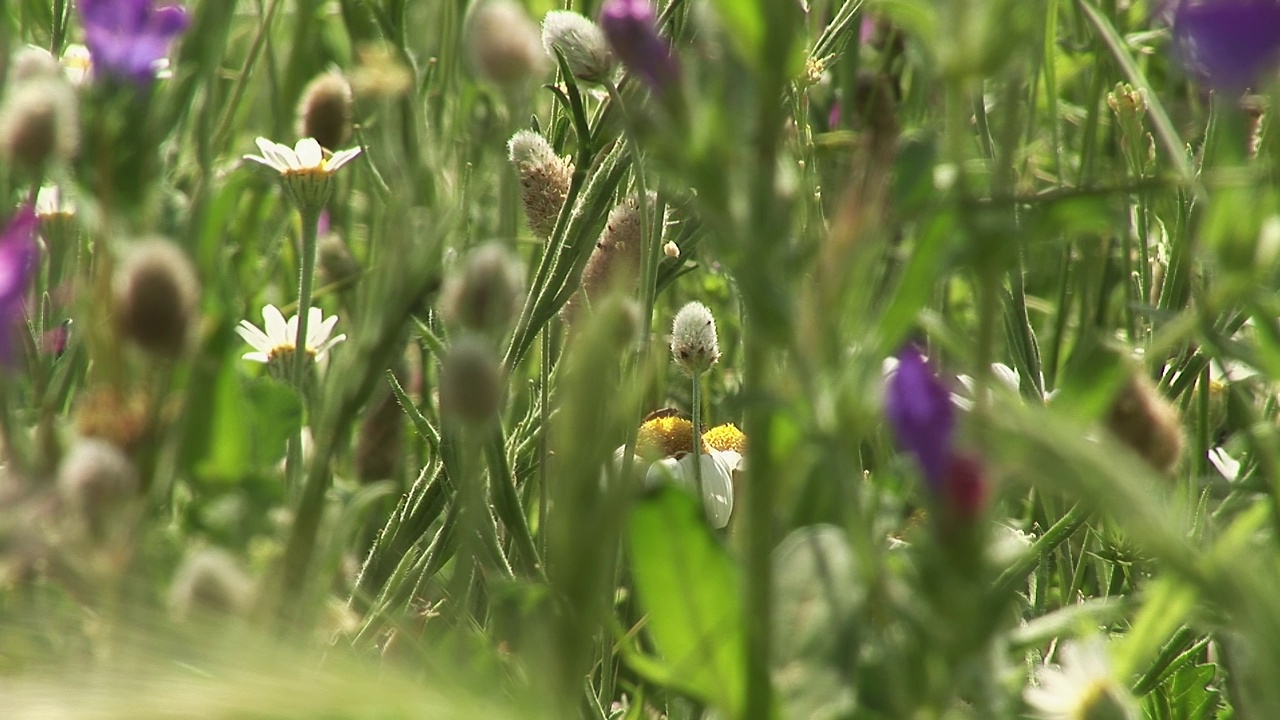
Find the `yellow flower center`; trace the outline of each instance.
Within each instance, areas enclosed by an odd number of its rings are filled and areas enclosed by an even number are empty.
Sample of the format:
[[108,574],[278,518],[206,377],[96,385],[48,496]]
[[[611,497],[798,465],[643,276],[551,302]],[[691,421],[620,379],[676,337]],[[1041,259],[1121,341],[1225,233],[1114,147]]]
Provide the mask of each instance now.
[[[687,419],[672,415],[664,415],[647,419],[639,429],[637,440],[637,449],[643,456],[676,457],[692,452],[692,423]],[[733,451],[743,454],[745,450],[746,437],[734,424],[724,424],[711,428],[702,435],[703,452],[718,451]]]
[[732,423],[716,426],[705,432],[702,436],[703,444],[721,452],[730,451],[745,454],[746,436]]
[[637,448],[644,456],[673,457],[692,452],[692,423],[687,419],[674,416],[652,418],[644,422],[639,430],[637,438]]

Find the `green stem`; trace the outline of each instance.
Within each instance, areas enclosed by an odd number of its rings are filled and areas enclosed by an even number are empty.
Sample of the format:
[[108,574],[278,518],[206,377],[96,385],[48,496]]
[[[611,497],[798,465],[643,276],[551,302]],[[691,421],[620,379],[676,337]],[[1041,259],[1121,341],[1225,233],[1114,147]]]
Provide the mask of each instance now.
[[696,370],[692,374],[691,414],[692,418],[692,448],[695,483],[699,500],[704,503],[704,491],[700,458],[701,452],[701,393],[700,384],[701,372]]
[[302,229],[300,256],[300,275],[297,314],[298,321],[293,358],[293,380],[301,395],[306,398],[304,372],[312,358],[306,351],[306,342],[312,298],[315,271],[318,221],[320,213],[318,209],[305,208],[300,210]]

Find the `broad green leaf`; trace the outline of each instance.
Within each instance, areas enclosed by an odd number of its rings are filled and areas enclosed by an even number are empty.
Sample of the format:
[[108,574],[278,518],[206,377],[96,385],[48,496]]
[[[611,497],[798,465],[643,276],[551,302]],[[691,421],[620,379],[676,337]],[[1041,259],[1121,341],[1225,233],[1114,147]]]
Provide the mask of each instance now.
[[249,471],[250,449],[246,419],[251,417],[251,406],[246,401],[234,363],[224,361],[213,381],[212,401],[206,412],[197,412],[196,424],[202,424],[205,442],[196,467],[197,473],[207,478],[223,480],[239,480]]
[[743,679],[744,660],[743,617],[739,601],[739,572],[728,552],[705,521],[700,504],[687,492],[668,486],[641,500],[631,511],[627,529],[634,579],[641,606],[647,614],[646,629],[677,687],[702,700],[716,705],[729,717],[738,717],[746,694]]

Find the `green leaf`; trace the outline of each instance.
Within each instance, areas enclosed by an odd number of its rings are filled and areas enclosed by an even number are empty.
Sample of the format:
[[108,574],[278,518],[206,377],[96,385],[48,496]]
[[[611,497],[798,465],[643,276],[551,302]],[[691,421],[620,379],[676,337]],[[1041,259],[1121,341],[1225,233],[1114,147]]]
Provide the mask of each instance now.
[[648,614],[647,629],[675,687],[701,700],[718,705],[727,717],[739,717],[745,697],[744,670],[743,614],[739,602],[739,571],[725,548],[705,521],[701,505],[688,493],[668,485],[638,503],[630,513],[627,530],[636,589],[642,607]]
[[296,393],[287,386],[266,378],[261,378],[248,384],[244,394],[252,407],[250,428],[252,432],[249,441],[252,447],[252,461],[256,469],[268,468],[276,464],[285,455],[287,442],[297,435],[302,415],[301,402]]
[[233,363],[223,362],[213,381],[211,402],[205,413],[197,413],[201,418],[193,423],[202,427],[202,453],[197,454],[196,472],[206,478],[232,481],[241,479],[249,469],[250,447],[245,419],[251,417],[251,407],[245,400],[240,381]]

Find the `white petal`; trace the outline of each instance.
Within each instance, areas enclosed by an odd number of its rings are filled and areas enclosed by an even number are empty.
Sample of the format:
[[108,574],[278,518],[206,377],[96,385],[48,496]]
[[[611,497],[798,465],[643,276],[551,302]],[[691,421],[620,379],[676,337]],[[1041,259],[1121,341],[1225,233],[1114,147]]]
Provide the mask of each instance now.
[[1214,447],[1208,451],[1208,459],[1211,465],[1225,478],[1230,481],[1234,481],[1238,479],[1240,474],[1241,462],[1232,457],[1221,447]]
[[[705,512],[713,527],[720,530],[728,524],[733,508],[732,468],[722,452],[714,452],[699,455],[702,474],[702,498]],[[691,467],[693,455],[685,455]]]
[[247,342],[258,351],[269,352],[272,347],[272,343],[265,333],[257,327],[245,320],[241,320],[235,331]]
[[1020,386],[1020,378],[1017,372],[1008,366],[1002,363],[995,363],[990,366],[995,378],[1015,393],[1019,392]]
[[645,484],[649,487],[655,487],[665,481],[671,482],[686,488],[692,489],[692,477],[685,477],[684,469],[675,458],[663,458],[650,465],[646,473]]
[[273,345],[294,340],[288,333],[287,324],[280,310],[273,305],[265,305],[262,311],[265,333]]
[[265,164],[275,169],[279,172],[283,172],[290,167],[289,156],[292,154],[287,146],[282,146],[264,138],[258,138],[256,142],[265,159]]
[[346,334],[341,334],[328,340],[318,347],[312,346],[316,353],[316,361],[322,360],[325,357],[329,350],[347,339]]
[[298,333],[299,315],[294,315],[288,320],[284,334],[285,342],[292,345],[297,349],[298,343]]
[[329,173],[335,172],[340,168],[351,161],[361,153],[361,147],[355,147],[349,149],[343,150],[336,153],[326,162],[325,166]]
[[241,159],[258,163],[278,172],[282,172],[283,168],[277,163],[269,159],[253,155],[244,155]]
[[265,364],[269,362],[269,357],[266,353],[258,352],[251,352],[243,354],[242,359],[261,363]]
[[323,152],[319,143],[313,138],[302,138],[295,144],[295,151],[299,165],[299,169],[306,169],[323,167]]
[[322,309],[316,306],[312,306],[308,312],[308,326],[305,347],[314,348],[324,340],[318,336],[323,329],[323,314]]

